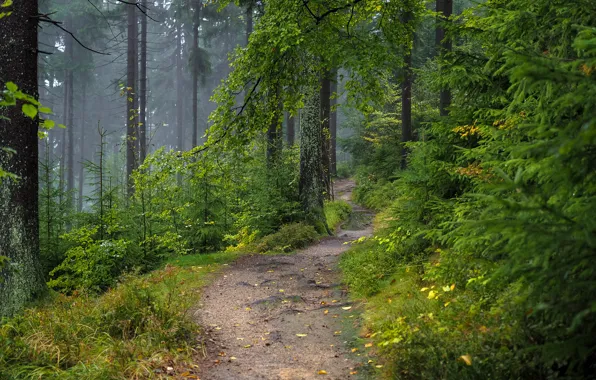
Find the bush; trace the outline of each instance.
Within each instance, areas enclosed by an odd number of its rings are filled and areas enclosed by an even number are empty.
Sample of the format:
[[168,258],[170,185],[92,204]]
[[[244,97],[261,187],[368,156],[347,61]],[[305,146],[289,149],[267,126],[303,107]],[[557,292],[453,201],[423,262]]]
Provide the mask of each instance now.
[[279,231],[263,238],[257,243],[256,248],[258,252],[277,251],[289,252],[295,249],[301,249],[318,240],[319,235],[313,226],[303,223],[292,223],[281,227]]

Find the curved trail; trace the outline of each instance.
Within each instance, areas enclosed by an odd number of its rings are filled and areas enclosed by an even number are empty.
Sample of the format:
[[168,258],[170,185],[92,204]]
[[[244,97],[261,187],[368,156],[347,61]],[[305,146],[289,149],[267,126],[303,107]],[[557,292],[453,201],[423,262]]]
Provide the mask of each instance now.
[[[275,379],[291,380],[320,378],[335,379],[347,379],[352,377],[350,373],[357,363],[350,356],[341,334],[342,318],[351,314],[346,292],[341,284],[337,266],[338,256],[349,247],[345,243],[373,233],[370,221],[350,230],[339,230],[336,237],[325,238],[317,244],[292,255],[252,255],[243,257],[231,265],[204,291],[198,314],[198,321],[205,329],[206,356],[200,362],[201,369],[200,378],[204,380]],[[337,197],[349,201],[354,184],[350,181],[339,181],[334,185]],[[371,215],[368,211],[354,205],[353,214],[361,217]]]

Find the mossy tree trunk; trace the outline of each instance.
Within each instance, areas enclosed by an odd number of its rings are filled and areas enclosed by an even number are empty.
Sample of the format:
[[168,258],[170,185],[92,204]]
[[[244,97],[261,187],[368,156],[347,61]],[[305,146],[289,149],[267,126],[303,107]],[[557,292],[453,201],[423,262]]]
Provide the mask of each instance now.
[[[21,110],[21,103],[14,107],[0,108],[0,147],[13,149],[17,153],[10,155],[3,151],[0,152],[0,167],[18,176],[18,180],[3,179],[0,183],[0,255],[10,258],[9,265],[0,270],[0,316],[11,315],[22,309],[26,302],[43,292],[45,288],[39,260],[38,184],[38,152],[37,121],[24,116]],[[6,81],[14,82],[24,92],[37,98],[37,26],[38,0],[17,1],[7,10],[13,13],[0,21],[0,88],[4,88]]]
[[320,118],[320,92],[317,86],[313,86],[306,95],[305,103],[300,120],[300,127],[301,131],[300,142],[300,175],[299,190],[301,203],[307,218],[308,222],[313,224],[320,233],[330,233],[323,210],[324,202],[325,183],[323,176],[323,135],[322,124]]

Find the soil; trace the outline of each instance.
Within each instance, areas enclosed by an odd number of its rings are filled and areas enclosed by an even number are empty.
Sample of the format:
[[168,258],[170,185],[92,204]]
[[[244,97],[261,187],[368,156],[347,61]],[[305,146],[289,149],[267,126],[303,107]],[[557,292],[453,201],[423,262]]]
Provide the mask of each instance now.
[[[215,281],[204,290],[203,297],[197,313],[197,321],[204,329],[204,356],[199,362],[201,370],[199,377],[204,380],[270,379],[292,380],[320,378],[335,379],[351,379],[358,364],[347,346],[342,331],[342,319],[354,313],[346,289],[341,283],[337,264],[339,256],[349,248],[349,242],[372,234],[371,212],[353,204],[353,218],[357,223],[348,222],[336,232],[336,236],[322,239],[318,244],[289,255],[247,255],[229,265]],[[346,180],[334,183],[336,198],[350,201],[354,182]]]

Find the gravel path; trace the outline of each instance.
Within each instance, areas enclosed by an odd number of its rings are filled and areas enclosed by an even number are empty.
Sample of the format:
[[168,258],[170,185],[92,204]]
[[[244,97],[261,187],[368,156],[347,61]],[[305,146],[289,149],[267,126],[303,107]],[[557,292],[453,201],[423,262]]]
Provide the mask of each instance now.
[[[341,285],[337,266],[338,256],[349,247],[344,243],[372,233],[370,222],[356,230],[339,230],[336,237],[325,238],[316,245],[291,255],[251,255],[243,257],[227,268],[204,292],[196,320],[205,328],[205,356],[200,363],[202,380],[273,379],[293,380],[318,378],[337,379],[349,379],[356,364],[351,358],[341,336],[341,319],[350,313],[350,307],[345,288]],[[354,182],[344,180],[335,183],[335,195],[341,199],[350,200]],[[367,210],[354,206],[354,213],[370,215]]]

